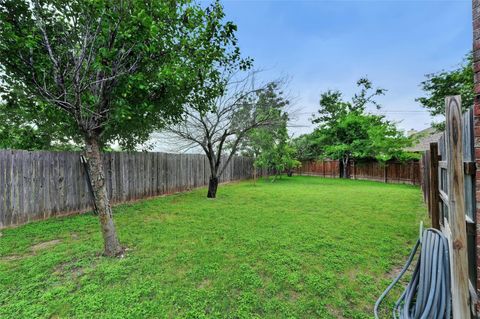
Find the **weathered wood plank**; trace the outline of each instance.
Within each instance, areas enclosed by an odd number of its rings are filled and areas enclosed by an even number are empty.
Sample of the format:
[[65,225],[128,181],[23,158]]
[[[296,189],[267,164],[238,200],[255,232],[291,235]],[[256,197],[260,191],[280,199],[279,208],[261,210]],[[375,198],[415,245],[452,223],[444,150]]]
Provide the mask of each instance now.
[[463,144],[461,102],[460,96],[446,97],[446,140],[448,179],[449,215],[448,225],[451,233],[450,241],[451,245],[452,309],[453,319],[459,319],[470,318],[470,313],[468,305],[469,295],[468,280],[468,267],[465,206],[464,171],[463,170]]
[[[86,177],[86,171],[80,160],[80,153],[56,152],[35,152],[0,150],[0,228],[22,224],[34,219],[44,219],[55,216],[92,209],[92,200]],[[168,193],[187,190],[196,187],[207,185],[210,172],[208,161],[204,155],[196,154],[136,153],[117,153],[104,154],[103,160],[106,185],[111,201],[115,203]],[[225,170],[221,181],[229,181],[252,177],[253,160],[235,156]]]

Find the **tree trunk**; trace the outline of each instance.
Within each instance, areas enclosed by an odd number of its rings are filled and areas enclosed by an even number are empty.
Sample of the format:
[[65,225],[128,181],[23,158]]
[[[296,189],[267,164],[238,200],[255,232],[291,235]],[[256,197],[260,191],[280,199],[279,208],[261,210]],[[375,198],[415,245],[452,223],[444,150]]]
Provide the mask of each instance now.
[[208,192],[207,197],[210,198],[216,198],[216,196],[218,185],[218,177],[214,176],[211,176],[209,182]]
[[288,169],[287,171],[287,175],[288,177],[292,177],[293,175],[293,170],[292,169]]
[[342,159],[343,169],[343,176],[341,177],[345,178],[349,178],[349,172],[348,168],[349,162],[349,157],[345,157]]
[[112,210],[110,205],[105,182],[105,177],[100,145],[97,136],[86,138],[86,156],[88,160],[88,164],[95,200],[104,241],[104,255],[111,257],[119,256],[124,252],[119,242],[113,220]]

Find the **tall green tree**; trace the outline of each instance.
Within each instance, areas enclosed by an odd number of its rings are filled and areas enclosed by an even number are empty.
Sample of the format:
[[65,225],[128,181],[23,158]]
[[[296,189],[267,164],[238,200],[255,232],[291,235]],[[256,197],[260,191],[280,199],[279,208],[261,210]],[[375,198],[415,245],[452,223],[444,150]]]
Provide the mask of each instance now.
[[[225,16],[222,6],[218,2],[205,6],[186,0],[175,1],[108,0],[5,0],[0,3],[0,54],[2,98],[39,101],[30,108],[36,117],[55,121],[57,130],[84,142],[104,241],[104,255],[119,256],[123,251],[118,239],[106,190],[101,148],[115,140],[128,149],[146,140],[153,130],[180,119],[184,110],[183,105],[188,101],[213,98],[222,92],[221,77],[218,66],[241,61],[235,37],[236,25],[224,20]],[[195,90],[209,81],[208,90]]]
[[[433,116],[439,115],[444,116],[445,114],[445,97],[453,95],[461,95],[462,99],[462,106],[465,111],[473,106],[474,102],[474,88],[473,57],[470,53],[459,66],[452,70],[445,70],[435,73],[426,75],[426,80],[420,84],[421,88],[425,92],[425,96],[416,99]],[[439,123],[433,123],[433,126],[443,130],[445,124],[441,122]]]
[[313,115],[312,122],[313,124],[317,124],[322,127],[335,125],[337,121],[352,112],[363,113],[369,105],[370,106],[380,110],[380,105],[376,100],[377,97],[385,94],[386,90],[382,88],[375,88],[372,83],[368,78],[360,78],[356,84],[359,90],[350,100],[344,100],[342,92],[335,90],[334,91],[330,90],[321,94],[319,103],[320,107],[317,113]]
[[255,133],[258,144],[259,152],[255,159],[254,166],[265,169],[273,173],[274,177],[272,182],[283,173],[287,172],[288,176],[292,176],[292,170],[300,166],[301,162],[296,157],[296,150],[289,139],[286,128],[282,127],[278,127],[270,131],[263,130]]
[[323,147],[322,157],[341,160],[343,169],[342,176],[347,178],[349,175],[348,169],[351,159],[375,159],[382,162],[385,162],[391,159],[406,159],[404,148],[411,145],[411,141],[400,132],[393,123],[385,120],[383,116],[352,112],[339,119],[335,126],[323,128],[318,131],[318,138],[317,142]]
[[380,106],[375,98],[385,93],[385,89],[375,88],[368,79],[361,79],[356,83],[360,91],[349,101],[344,100],[342,94],[337,91],[329,91],[321,95],[319,113],[311,122],[319,125],[307,140],[310,150],[315,149],[318,153],[317,157],[336,159],[340,160],[343,168],[342,174],[345,178],[349,176],[348,169],[351,159],[374,158],[383,162],[393,158],[405,158],[403,148],[410,145],[411,141],[402,134],[392,122],[386,120],[383,116],[370,114],[366,110],[368,106],[373,106],[379,110]]
[[291,140],[291,143],[296,153],[295,157],[300,161],[311,161],[319,159],[323,151],[321,146],[318,142],[319,138],[319,130],[314,130],[313,132],[301,135]]

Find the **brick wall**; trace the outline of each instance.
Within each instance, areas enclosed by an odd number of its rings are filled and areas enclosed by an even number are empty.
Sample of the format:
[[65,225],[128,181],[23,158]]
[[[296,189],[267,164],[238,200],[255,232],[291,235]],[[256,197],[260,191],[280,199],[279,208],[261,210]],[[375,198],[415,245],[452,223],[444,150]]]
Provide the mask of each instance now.
[[[475,158],[477,163],[477,167],[480,167],[480,0],[472,0],[472,7],[473,29],[473,44],[474,66],[474,72],[475,90],[476,96],[474,105],[475,147]],[[480,170],[477,170],[476,177],[476,199],[477,203],[476,222],[476,230],[477,272],[477,294],[480,294]],[[477,310],[480,310],[480,304],[477,302]]]

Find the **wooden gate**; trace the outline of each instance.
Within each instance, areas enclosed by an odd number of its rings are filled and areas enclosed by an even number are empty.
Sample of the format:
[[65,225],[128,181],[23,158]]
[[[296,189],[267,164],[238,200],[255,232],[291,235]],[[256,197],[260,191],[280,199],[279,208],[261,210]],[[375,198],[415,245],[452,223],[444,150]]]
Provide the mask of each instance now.
[[446,129],[438,144],[434,143],[430,144],[430,151],[427,155],[429,162],[429,187],[430,193],[428,197],[429,209],[432,220],[432,226],[440,229],[449,240],[450,246],[451,275],[452,283],[452,310],[454,319],[471,318],[472,314],[471,310],[476,301],[475,285],[476,281],[474,228],[475,212],[475,186],[474,176],[475,172],[473,138],[473,114],[471,110],[462,115],[461,110],[461,100],[459,96],[446,98]]

